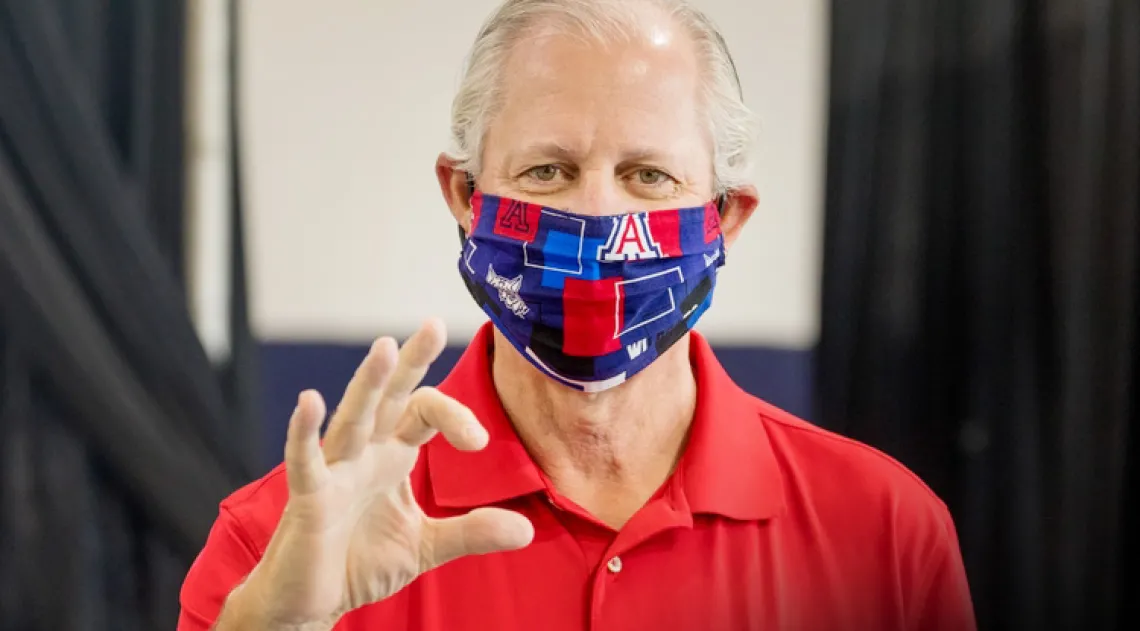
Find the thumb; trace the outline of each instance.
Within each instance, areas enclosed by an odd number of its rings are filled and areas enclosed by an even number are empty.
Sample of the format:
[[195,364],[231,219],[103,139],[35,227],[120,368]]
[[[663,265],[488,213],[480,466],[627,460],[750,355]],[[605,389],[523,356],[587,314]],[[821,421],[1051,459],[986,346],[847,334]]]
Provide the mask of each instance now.
[[443,519],[429,519],[425,535],[428,539],[427,553],[430,558],[425,559],[427,567],[433,568],[466,555],[481,554],[519,549],[528,545],[534,537],[534,527],[528,519],[519,513],[503,509],[486,507],[476,509],[464,515]]

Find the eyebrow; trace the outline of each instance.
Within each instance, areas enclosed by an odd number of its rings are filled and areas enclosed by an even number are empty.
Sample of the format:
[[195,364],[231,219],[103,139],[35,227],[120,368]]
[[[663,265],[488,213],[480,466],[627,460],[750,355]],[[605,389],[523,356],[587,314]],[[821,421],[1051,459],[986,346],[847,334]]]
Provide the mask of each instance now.
[[672,165],[676,163],[676,156],[670,153],[659,150],[646,147],[640,147],[623,153],[618,165],[630,165],[634,163],[642,163],[644,162],[657,163],[665,165]]
[[[575,163],[580,162],[582,157],[580,153],[559,143],[550,141],[545,141],[526,146],[516,154],[516,160],[533,159],[539,156]],[[624,165],[641,162],[654,162],[670,164],[675,162],[675,156],[667,152],[647,147],[636,147],[627,151],[623,152],[618,163]]]
[[533,159],[540,156],[564,161],[577,162],[579,158],[578,153],[556,142],[545,141],[523,147],[516,155],[516,159]]

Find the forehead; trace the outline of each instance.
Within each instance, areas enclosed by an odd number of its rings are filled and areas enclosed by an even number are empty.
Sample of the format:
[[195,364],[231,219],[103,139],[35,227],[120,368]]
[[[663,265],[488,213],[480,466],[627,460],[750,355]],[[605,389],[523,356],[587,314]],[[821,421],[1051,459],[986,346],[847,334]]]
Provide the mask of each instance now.
[[693,42],[677,28],[648,25],[638,36],[602,42],[548,28],[532,32],[513,47],[504,67],[501,102],[488,141],[515,146],[547,141],[574,151],[589,152],[601,146],[637,144],[668,151],[667,145],[689,145],[704,132],[699,114],[699,72]]

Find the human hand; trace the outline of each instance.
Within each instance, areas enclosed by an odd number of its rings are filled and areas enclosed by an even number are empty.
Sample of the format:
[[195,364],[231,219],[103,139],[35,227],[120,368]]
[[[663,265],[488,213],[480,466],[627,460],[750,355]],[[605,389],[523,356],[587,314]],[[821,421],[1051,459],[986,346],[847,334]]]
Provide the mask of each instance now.
[[409,479],[421,447],[439,431],[456,449],[475,450],[485,447],[489,436],[469,409],[433,388],[417,387],[445,344],[444,327],[438,320],[430,320],[398,350],[391,337],[377,340],[351,380],[321,445],[318,434],[325,415],[325,404],[317,392],[303,392],[289,425],[285,456],[290,499],[262,560],[230,600],[240,599],[242,626],[269,629],[329,629],[347,612],[391,596],[424,572],[462,556],[517,549],[529,545],[534,533],[532,524],[520,514],[496,508],[480,508],[460,517],[429,519],[416,502]]

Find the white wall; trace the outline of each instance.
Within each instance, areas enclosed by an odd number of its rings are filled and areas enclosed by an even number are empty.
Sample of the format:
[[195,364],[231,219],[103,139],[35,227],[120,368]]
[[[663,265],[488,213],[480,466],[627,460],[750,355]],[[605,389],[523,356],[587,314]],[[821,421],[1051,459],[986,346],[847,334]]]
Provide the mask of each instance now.
[[[463,342],[484,319],[464,290],[455,267],[458,245],[453,221],[442,202],[433,174],[434,159],[447,145],[448,111],[467,47],[497,0],[254,0],[242,4],[242,113],[254,327],[260,337],[276,339],[362,341],[381,334],[406,334],[430,314],[447,320],[453,344]],[[822,0],[696,0],[721,25],[736,59],[747,100],[761,115],[762,137],[756,176],[763,204],[723,268],[713,307],[698,327],[713,340],[806,347],[816,339],[826,79],[826,2]]]

